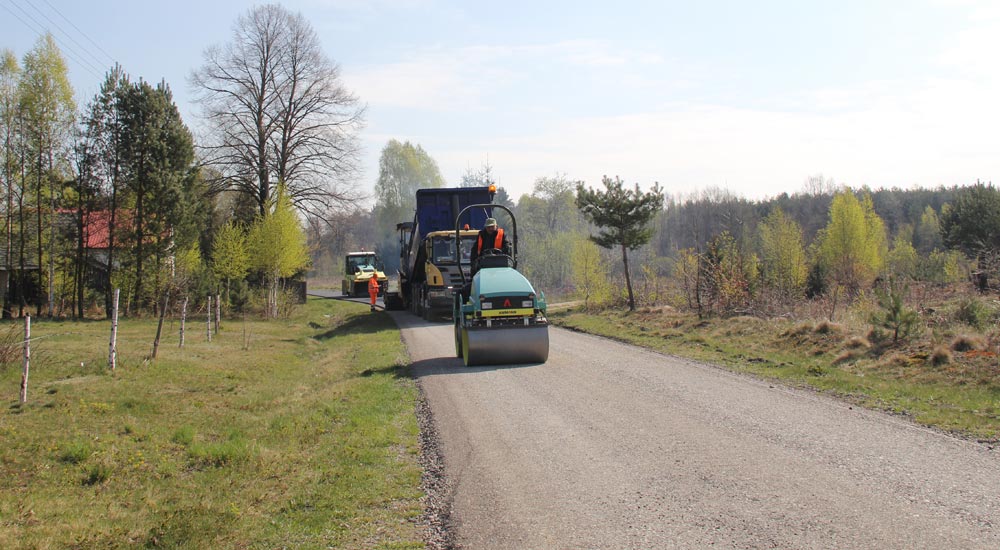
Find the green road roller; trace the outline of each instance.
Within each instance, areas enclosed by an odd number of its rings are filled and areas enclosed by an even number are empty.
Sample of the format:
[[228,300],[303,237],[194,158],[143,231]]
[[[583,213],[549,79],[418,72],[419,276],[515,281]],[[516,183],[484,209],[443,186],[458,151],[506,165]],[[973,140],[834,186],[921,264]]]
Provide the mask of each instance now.
[[[474,204],[463,209],[457,220],[468,210],[480,208],[485,209],[491,218],[493,209],[503,209],[510,217],[512,240],[509,252],[499,248],[484,248],[473,262],[471,279],[463,271],[461,292],[455,292],[453,317],[456,355],[464,360],[465,366],[543,363],[547,361],[549,348],[545,295],[536,291],[531,284],[517,269],[517,230],[513,213],[506,207],[496,204]],[[456,226],[456,255],[463,258],[463,241],[460,237],[460,229]]]

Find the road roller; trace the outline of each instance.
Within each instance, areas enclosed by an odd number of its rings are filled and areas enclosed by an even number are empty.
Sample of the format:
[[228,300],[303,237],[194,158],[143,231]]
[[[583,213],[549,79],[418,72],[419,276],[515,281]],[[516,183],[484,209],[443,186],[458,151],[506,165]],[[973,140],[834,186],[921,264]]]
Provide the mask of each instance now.
[[[511,210],[499,204],[477,204],[468,206],[461,212],[477,208],[485,208],[491,218],[493,209],[502,209],[508,213],[511,225],[512,245],[509,255],[500,249],[485,249],[475,260],[471,278],[467,279],[464,273],[462,291],[455,293],[453,317],[456,356],[462,358],[465,366],[543,363],[547,361],[549,348],[545,293],[536,292],[532,285],[517,269],[517,238],[516,221]],[[455,242],[461,256],[462,240],[457,226]]]

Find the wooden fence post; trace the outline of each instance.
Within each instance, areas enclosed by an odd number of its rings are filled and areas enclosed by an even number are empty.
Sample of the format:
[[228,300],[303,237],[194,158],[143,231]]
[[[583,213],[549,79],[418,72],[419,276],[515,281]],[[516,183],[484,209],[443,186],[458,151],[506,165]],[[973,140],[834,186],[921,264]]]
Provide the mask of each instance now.
[[151,359],[156,359],[161,335],[163,322],[169,302],[169,290],[165,293],[162,310],[161,309],[151,355]]
[[23,346],[24,352],[24,356],[22,378],[20,392],[20,403],[26,403],[27,399],[28,380],[30,363],[30,314],[25,316],[25,333]]
[[210,294],[207,298],[207,318],[206,329],[207,341],[211,343],[212,337],[212,297]]
[[120,289],[115,288],[112,308],[112,319],[111,334],[109,346],[109,355],[108,362],[109,366],[112,371],[116,371],[117,341],[118,319],[118,313]]
[[185,333],[186,313],[188,301],[188,297],[185,296],[182,307],[180,324],[179,347],[182,348],[184,347]]
[[221,323],[221,312],[222,308],[221,301],[221,295],[216,293],[216,304],[215,327],[214,334],[218,334],[220,329]]

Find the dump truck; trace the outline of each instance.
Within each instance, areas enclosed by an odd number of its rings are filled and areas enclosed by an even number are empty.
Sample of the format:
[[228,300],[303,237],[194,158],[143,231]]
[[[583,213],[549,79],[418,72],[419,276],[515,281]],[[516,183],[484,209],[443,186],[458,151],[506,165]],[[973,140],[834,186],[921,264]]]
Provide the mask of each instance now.
[[[510,217],[512,241],[510,255],[499,249],[485,249],[476,257],[475,274],[470,277],[463,275],[463,288],[453,296],[453,319],[456,356],[463,359],[465,366],[534,363],[543,363],[547,361],[549,350],[547,308],[544,293],[536,291],[529,281],[517,269],[517,236],[516,221],[511,211],[502,205],[491,205],[495,209],[505,210]],[[461,231],[456,227],[455,234],[458,243]],[[470,210],[484,205],[469,205]]]
[[[453,295],[462,284],[463,276],[467,277],[470,269],[468,252],[472,248],[467,245],[460,249],[466,251],[465,255],[460,254],[456,241],[473,241],[491,213],[490,207],[496,191],[495,185],[475,187],[418,189],[416,193],[416,205],[413,221],[397,223],[400,247],[400,266],[397,272],[398,284],[385,295],[386,309],[408,310],[428,320],[441,316],[450,316],[453,310]],[[479,208],[467,209],[470,204],[479,204]],[[460,226],[458,232],[454,230],[456,223]]]
[[380,293],[384,296],[388,286],[388,278],[381,268],[381,264],[375,252],[359,251],[361,252],[350,252],[345,255],[345,268],[342,280],[342,295],[355,297],[368,295],[368,281],[375,276],[379,282]]

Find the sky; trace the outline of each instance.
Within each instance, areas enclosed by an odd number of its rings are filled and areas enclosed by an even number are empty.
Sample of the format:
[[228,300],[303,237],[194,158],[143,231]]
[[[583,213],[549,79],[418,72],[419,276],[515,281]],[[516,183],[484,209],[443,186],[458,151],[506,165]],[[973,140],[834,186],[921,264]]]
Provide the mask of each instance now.
[[[848,187],[901,188],[965,185],[1000,177],[1000,2],[989,0],[882,0],[632,1],[600,2],[507,0],[493,3],[437,0],[294,0],[281,5],[304,16],[316,30],[326,54],[340,67],[342,83],[366,105],[366,126],[359,136],[364,152],[357,184],[362,191],[374,190],[381,150],[391,138],[421,145],[437,163],[448,185],[457,185],[465,172],[489,164],[496,180],[514,198],[531,191],[537,178],[560,176],[597,188],[606,174],[646,189],[656,183],[678,199],[720,189],[755,200],[803,190],[807,179],[816,175]],[[66,56],[78,104],[85,105],[97,92],[106,70],[116,61],[134,78],[169,83],[185,122],[197,133],[201,120],[187,78],[203,61],[205,48],[230,41],[234,22],[254,4],[230,0],[154,2],[95,0],[0,0],[0,44],[21,58],[48,29]]]

